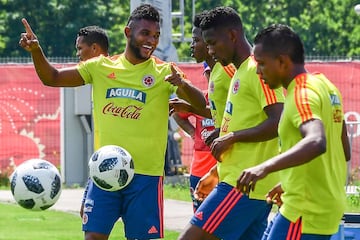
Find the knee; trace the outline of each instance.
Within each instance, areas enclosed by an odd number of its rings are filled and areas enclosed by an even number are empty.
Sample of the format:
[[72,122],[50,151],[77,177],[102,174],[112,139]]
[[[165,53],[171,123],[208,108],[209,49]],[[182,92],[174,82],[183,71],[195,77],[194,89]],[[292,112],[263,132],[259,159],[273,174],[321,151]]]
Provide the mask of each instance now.
[[92,232],[85,232],[85,235],[84,240],[108,240],[108,238],[109,236],[104,234]]

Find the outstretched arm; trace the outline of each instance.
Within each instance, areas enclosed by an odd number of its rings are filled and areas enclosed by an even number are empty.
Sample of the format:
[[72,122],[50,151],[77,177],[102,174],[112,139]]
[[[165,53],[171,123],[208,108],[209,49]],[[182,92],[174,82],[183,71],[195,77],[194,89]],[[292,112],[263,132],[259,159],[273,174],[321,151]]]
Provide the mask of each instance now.
[[326,152],[326,138],[323,124],[321,120],[315,119],[302,123],[299,129],[303,138],[291,148],[285,152],[270,159],[254,167],[246,169],[243,171],[237,181],[237,189],[246,193],[254,190],[257,181],[267,176],[269,174],[284,169],[301,165],[306,163]]
[[173,115],[172,115],[177,124],[188,134],[192,137],[190,138],[194,138],[195,132],[195,128],[193,124],[192,125],[188,118],[184,118],[180,116],[179,115],[176,111]]
[[187,101],[188,102],[195,108],[201,109],[206,108],[206,100],[201,90],[191,84],[191,82],[185,79],[183,79],[182,74],[176,69],[174,65],[171,65],[171,68],[172,74],[167,76],[164,81],[167,81],[173,85],[178,86],[176,94],[181,98]]
[[278,128],[278,124],[281,114],[283,107],[283,103],[278,103],[267,106],[263,109],[267,115],[267,119],[258,125],[254,127],[250,128],[227,133],[227,134],[215,139],[212,143],[210,147],[213,155],[218,161],[222,161],[221,157],[223,153],[229,149],[234,143],[239,142],[260,142],[269,140],[274,138],[278,136],[277,130]]
[[187,102],[185,100],[177,98],[172,98],[174,99],[170,99],[169,102],[170,114],[174,113],[175,112],[184,112],[191,113],[208,118],[212,118],[210,110],[208,106],[207,106],[204,108],[195,108]]
[[24,17],[22,20],[26,33],[22,33],[19,41],[19,45],[27,51],[31,53],[35,68],[38,75],[43,84],[48,86],[59,87],[68,87],[79,86],[84,85],[84,82],[76,67],[73,67],[61,69],[57,69],[49,63],[48,59],[46,58],[44,54],[37,38],[26,19]]

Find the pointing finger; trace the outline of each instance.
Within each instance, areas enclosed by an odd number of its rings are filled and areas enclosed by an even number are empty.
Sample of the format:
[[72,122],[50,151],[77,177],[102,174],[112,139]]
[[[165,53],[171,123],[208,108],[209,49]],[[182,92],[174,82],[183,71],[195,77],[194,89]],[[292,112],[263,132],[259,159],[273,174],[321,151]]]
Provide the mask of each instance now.
[[177,74],[177,70],[175,68],[173,64],[171,64],[171,71],[173,75],[176,74]]
[[25,28],[27,36],[30,37],[28,36],[33,36],[34,34],[29,24],[25,18],[22,18],[22,22]]

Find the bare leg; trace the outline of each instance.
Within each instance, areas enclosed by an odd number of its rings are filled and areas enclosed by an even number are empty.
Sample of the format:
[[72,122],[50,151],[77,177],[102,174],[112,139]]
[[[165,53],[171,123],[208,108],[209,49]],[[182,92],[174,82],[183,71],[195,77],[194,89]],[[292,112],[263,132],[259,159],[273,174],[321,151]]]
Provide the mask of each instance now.
[[188,224],[182,232],[179,237],[178,240],[218,240],[220,239],[208,233],[197,226],[190,224]]
[[109,236],[110,235],[100,234],[102,233],[90,232],[85,232],[85,238],[83,239],[88,240],[108,240]]

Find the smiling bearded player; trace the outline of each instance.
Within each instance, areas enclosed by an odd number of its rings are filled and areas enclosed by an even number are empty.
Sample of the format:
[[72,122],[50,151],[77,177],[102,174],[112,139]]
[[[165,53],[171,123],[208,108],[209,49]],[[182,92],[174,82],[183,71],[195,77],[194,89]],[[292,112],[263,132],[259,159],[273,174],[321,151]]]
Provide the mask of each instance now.
[[[41,48],[38,40],[27,21],[23,19],[26,32],[21,34],[19,45],[31,53],[37,73],[44,85],[55,87],[71,87],[92,84],[93,94],[94,130],[94,140],[95,150],[106,145],[118,145],[129,151],[133,158],[135,167],[135,175],[132,181],[126,188],[113,192],[109,192],[99,189],[95,184],[90,184],[85,203],[83,222],[83,229],[86,240],[107,240],[115,223],[120,217],[124,223],[125,235],[127,239],[151,239],[164,237],[163,212],[163,178],[165,153],[168,125],[168,98],[176,91],[177,95],[197,107],[202,108],[207,104],[201,91],[190,84],[173,64],[164,62],[151,56],[158,44],[160,33],[160,17],[158,11],[149,4],[143,4],[132,12],[124,31],[127,41],[127,45],[123,54],[112,57],[101,56],[80,63],[76,66],[62,69],[57,69],[48,62]],[[132,95],[124,94],[127,90]]]

